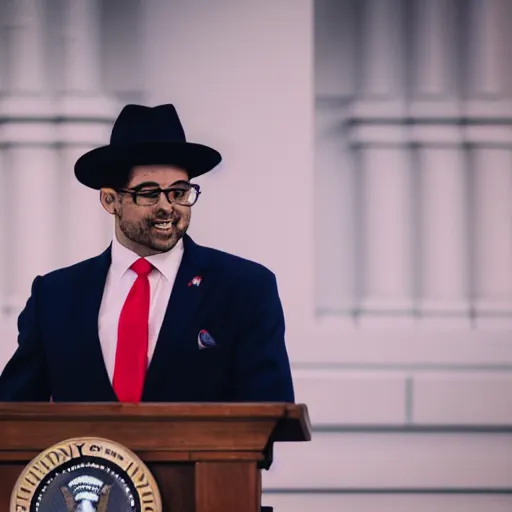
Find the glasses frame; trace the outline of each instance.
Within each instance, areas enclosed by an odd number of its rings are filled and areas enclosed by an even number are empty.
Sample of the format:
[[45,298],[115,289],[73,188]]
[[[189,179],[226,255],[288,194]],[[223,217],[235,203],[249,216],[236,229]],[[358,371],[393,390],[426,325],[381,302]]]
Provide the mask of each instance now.
[[[201,193],[200,187],[198,184],[188,183],[188,185],[196,191],[196,196],[195,201],[191,204],[184,204],[179,202],[175,200],[171,200],[169,196],[171,192],[180,188],[179,186],[174,186],[164,189],[158,187],[154,187],[150,189],[127,188],[123,188],[115,189],[118,193],[126,194],[131,196],[133,203],[138,206],[153,206],[158,203],[160,199],[160,196],[163,192],[169,204],[177,204],[181,206],[185,206],[190,207],[196,204],[198,200]],[[137,202],[137,197],[139,193],[150,190],[153,191],[159,191],[159,196],[152,205],[142,205]]]

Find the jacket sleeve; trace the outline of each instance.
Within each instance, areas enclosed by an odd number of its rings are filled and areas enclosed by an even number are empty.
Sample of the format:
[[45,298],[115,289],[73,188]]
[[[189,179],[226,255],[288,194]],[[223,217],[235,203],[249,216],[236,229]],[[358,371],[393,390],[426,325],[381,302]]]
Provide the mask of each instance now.
[[0,377],[0,401],[49,401],[51,393],[48,380],[45,356],[40,334],[38,316],[38,296],[41,279],[38,275],[33,282],[31,294],[24,309],[18,318],[18,348],[6,365]]
[[234,400],[242,402],[284,402],[293,403],[295,399],[290,365],[285,342],[285,321],[275,275],[266,269],[257,276],[251,284],[246,285],[239,325],[239,333],[237,346],[235,350],[234,387]]

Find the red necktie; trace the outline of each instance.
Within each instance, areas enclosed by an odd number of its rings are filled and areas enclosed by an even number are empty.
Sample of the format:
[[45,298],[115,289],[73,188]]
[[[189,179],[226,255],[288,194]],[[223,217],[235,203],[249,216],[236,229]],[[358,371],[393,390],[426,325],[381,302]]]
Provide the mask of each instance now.
[[153,267],[147,260],[140,258],[130,268],[138,275],[128,295],[120,315],[118,329],[118,335],[113,382],[114,390],[120,402],[140,402],[147,368],[149,310],[150,302],[150,288],[148,276]]

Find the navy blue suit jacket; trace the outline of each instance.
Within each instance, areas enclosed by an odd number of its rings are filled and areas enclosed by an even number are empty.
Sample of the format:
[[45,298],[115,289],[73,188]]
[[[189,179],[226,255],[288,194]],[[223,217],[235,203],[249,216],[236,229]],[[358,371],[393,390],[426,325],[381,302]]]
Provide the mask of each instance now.
[[[294,402],[294,394],[290,369],[284,338],[285,325],[281,303],[274,274],[261,265],[214,249],[199,246],[187,235],[184,240],[184,253],[145,382],[142,400],[148,402]],[[0,376],[0,401],[47,401],[84,402],[117,401],[103,359],[98,333],[98,315],[111,256],[109,248],[101,255],[36,278],[33,283],[31,295],[18,320],[18,348]],[[217,343],[214,347],[199,350],[198,333],[203,329],[207,330]],[[188,286],[195,276],[203,277],[200,286]]]

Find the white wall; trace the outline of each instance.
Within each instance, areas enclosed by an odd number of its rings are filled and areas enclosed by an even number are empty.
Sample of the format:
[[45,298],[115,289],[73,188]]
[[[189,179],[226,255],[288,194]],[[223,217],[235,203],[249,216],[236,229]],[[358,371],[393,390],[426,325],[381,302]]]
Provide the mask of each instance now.
[[224,160],[220,168],[201,180],[206,192],[194,212],[192,233],[202,242],[255,259],[270,266],[278,275],[284,300],[290,315],[292,328],[312,317],[312,248],[310,241],[313,230],[311,212],[313,208],[312,167],[313,151],[312,56],[311,5],[306,2],[239,2],[235,0],[209,3],[193,1],[157,2],[148,10],[145,67],[148,104],[175,102],[182,118],[189,138],[211,144],[222,152]]
[[[409,314],[416,253],[404,253],[411,244],[406,218],[413,201],[408,191],[409,161],[401,142],[411,136],[395,126],[408,107],[399,77],[408,58],[399,42],[405,19],[398,0],[317,2],[316,9],[312,0],[263,0],[255,3],[232,0],[155,0],[142,4],[130,3],[125,26],[137,27],[138,52],[131,46],[138,71],[132,85],[130,59],[113,59],[131,30],[106,31],[107,58],[117,71],[109,73],[109,91],[152,104],[175,103],[190,139],[213,145],[224,154],[221,168],[198,180],[205,191],[194,211],[191,235],[199,242],[258,260],[276,271],[287,318],[289,350],[291,354],[298,401],[308,403],[314,428],[312,443],[277,446],[275,464],[264,476],[265,504],[274,504],[277,511],[427,511],[501,512],[512,508],[512,349],[509,318],[480,321],[475,330],[463,315],[448,319],[434,315],[420,321]],[[483,153],[480,162],[496,169],[496,182],[482,179],[481,231],[489,237],[478,253],[485,271],[483,291],[510,290],[499,283],[510,273],[510,261],[500,256],[510,191],[500,192],[511,174],[503,157]],[[465,242],[455,236],[453,252],[442,249],[443,222],[436,222],[438,211],[428,202],[429,233],[436,252],[426,261],[432,270],[425,289],[465,304],[464,282],[445,272]],[[415,71],[427,97],[449,90],[451,60],[439,61],[450,44],[438,22],[423,26],[425,52]],[[351,222],[358,176],[348,150],[354,140],[371,145],[384,140],[389,147],[385,152],[371,147],[363,157],[365,179],[373,198],[364,209],[366,246],[373,248],[363,267],[352,247],[360,234]],[[435,153],[428,195],[441,198],[447,190],[445,217],[465,225],[467,217],[450,209],[461,192],[462,167],[456,170],[449,152]],[[503,2],[471,1],[475,22],[489,19],[490,30],[481,32],[482,55],[492,62],[493,34]],[[412,104],[423,118],[433,111],[445,114],[457,101]],[[443,2],[432,0],[422,4],[433,10],[417,19],[450,20]],[[458,144],[461,133],[448,124],[448,132],[420,130],[421,141],[450,137]],[[0,353],[5,359],[14,346],[12,313],[11,332]],[[469,107],[488,116],[491,104],[473,101]],[[491,76],[482,86],[493,90],[494,66],[475,75]],[[362,128],[346,134],[346,117],[359,121]],[[347,311],[356,305],[367,312],[355,320]],[[351,15],[364,20],[365,32],[358,33]],[[490,234],[497,218],[503,223],[497,239]],[[376,117],[389,120],[375,132],[371,126]],[[92,248],[77,241],[75,256]],[[366,295],[355,294],[361,281],[367,282]],[[500,210],[494,210],[493,194],[500,194]],[[358,62],[356,49],[365,48],[365,60]],[[507,88],[503,89],[502,112],[506,112]],[[477,132],[479,140],[497,131]],[[451,189],[444,188],[444,178],[451,178]],[[364,70],[362,83],[356,72],[359,66]],[[490,270],[493,264],[501,269],[495,276]]]

